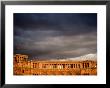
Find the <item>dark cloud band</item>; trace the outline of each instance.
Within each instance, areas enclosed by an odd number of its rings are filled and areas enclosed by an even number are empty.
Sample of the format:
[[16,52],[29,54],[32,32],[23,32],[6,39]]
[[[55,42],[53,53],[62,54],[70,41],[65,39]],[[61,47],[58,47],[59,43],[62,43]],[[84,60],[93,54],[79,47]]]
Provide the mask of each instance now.
[[48,13],[50,14],[42,13],[43,14],[37,13],[30,14],[28,13],[15,13],[14,16],[14,53],[17,53],[28,54],[32,57],[46,58],[50,59],[51,58],[57,58],[58,56],[63,57],[74,57],[90,53],[96,53],[97,51],[97,14],[95,13],[82,13],[78,14],[72,13]]

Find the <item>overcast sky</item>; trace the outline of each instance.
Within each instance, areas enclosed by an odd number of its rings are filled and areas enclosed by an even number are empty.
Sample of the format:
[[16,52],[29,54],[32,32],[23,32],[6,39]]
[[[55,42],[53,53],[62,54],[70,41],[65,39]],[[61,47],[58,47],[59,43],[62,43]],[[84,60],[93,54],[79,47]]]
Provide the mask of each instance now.
[[14,16],[14,53],[27,54],[28,54],[31,60],[34,57],[41,59],[68,58],[75,57],[83,55],[97,52],[97,14],[95,13],[23,13],[15,13]]

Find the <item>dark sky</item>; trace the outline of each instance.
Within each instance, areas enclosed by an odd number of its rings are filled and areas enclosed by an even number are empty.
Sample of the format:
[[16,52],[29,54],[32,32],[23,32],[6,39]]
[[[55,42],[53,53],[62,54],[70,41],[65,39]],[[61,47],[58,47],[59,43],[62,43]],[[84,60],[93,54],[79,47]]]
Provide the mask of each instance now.
[[14,16],[14,53],[28,54],[32,60],[33,56],[34,58],[45,59],[64,58],[68,58],[75,57],[83,55],[97,52],[97,14],[95,13],[15,13]]

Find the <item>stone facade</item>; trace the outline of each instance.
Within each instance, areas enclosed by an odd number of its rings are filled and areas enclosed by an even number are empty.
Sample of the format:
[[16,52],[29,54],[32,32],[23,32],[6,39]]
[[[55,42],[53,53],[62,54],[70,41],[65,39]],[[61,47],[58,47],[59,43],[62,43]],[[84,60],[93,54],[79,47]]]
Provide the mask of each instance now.
[[87,61],[89,60],[84,61],[80,61],[64,60],[28,60],[28,56],[26,55],[17,54],[15,55],[14,56],[14,69],[13,67],[14,71],[13,70],[15,76],[16,75],[97,75],[97,65],[96,63],[98,62],[94,61]]

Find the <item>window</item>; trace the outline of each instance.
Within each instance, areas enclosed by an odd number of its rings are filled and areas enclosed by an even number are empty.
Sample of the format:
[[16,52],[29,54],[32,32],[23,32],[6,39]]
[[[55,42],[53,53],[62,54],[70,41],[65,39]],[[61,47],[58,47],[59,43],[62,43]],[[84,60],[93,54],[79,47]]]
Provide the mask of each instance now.
[[73,68],[73,64],[71,64],[71,68]]
[[61,64],[63,65],[63,68],[65,68],[65,64]]
[[55,64],[54,63],[53,68],[57,68],[57,65]]
[[35,68],[37,68],[37,63],[35,63]]
[[89,67],[89,63],[87,63],[88,68]]
[[75,65],[74,63],[74,67],[75,69]]
[[87,68],[87,63],[85,63],[85,68]]
[[84,62],[83,64],[83,69],[84,67]]
[[24,70],[21,71],[24,73]]

